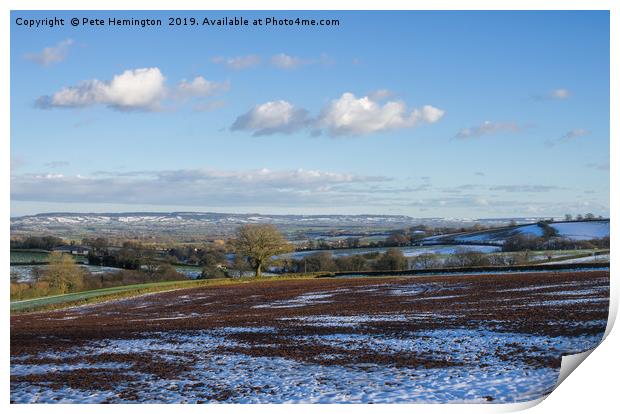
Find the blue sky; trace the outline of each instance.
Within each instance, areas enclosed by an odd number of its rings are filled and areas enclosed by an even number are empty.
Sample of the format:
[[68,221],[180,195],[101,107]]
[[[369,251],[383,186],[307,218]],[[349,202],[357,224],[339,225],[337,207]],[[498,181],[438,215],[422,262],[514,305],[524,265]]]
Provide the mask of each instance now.
[[[96,212],[181,210],[274,213],[405,214],[416,217],[499,217],[552,216],[590,212],[609,216],[609,16],[607,12],[164,12],[12,12],[11,42],[11,216],[56,211]],[[338,27],[207,28],[202,26],[169,28],[167,16],[221,17],[229,15],[252,19],[275,15],[341,19]],[[17,17],[40,18],[51,16],[74,17],[162,18],[164,27],[63,27],[31,29],[14,24]]]

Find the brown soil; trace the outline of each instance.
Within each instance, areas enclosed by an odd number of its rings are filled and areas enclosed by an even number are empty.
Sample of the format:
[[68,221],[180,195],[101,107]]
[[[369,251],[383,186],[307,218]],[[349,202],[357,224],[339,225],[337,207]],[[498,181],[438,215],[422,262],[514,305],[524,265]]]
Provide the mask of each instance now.
[[[281,357],[317,364],[362,365],[371,364],[424,368],[435,368],[461,364],[448,355],[356,350],[347,352],[323,343],[308,341],[300,343],[298,338],[343,333],[368,334],[407,339],[417,332],[439,329],[466,328],[545,335],[550,337],[602,334],[608,314],[609,271],[529,273],[518,274],[381,278],[292,280],[275,282],[257,282],[179,290],[112,302],[56,311],[11,316],[11,356],[21,364],[122,362],[132,364],[134,371],[169,379],[192,372],[192,354],[169,352],[165,355],[109,354],[65,357],[62,361],[45,356],[45,352],[59,353],[97,340],[143,338],[166,332],[190,332],[235,327],[272,327],[273,332],[241,332],[227,331],[226,336],[242,345],[210,350],[204,352],[237,353],[253,356]],[[12,376],[11,383],[45,384],[53,387],[68,386],[81,389],[100,388],[111,383],[134,381],[132,375],[118,370],[81,369],[42,375]],[[501,360],[518,360],[533,367],[559,367],[560,355],[551,357],[530,355],[517,348],[501,350]],[[301,322],[304,318],[327,316],[351,317],[371,315],[378,318],[357,325],[347,324],[315,325]],[[333,296],[308,301],[297,307],[281,307],[302,294],[326,293]],[[223,390],[205,397],[205,401],[226,399],[230,390]],[[380,320],[385,315],[415,315],[403,320]],[[420,289],[414,296],[394,291]],[[567,304],[543,304],[562,299],[571,299]],[[135,397],[128,389],[123,398],[130,400]]]

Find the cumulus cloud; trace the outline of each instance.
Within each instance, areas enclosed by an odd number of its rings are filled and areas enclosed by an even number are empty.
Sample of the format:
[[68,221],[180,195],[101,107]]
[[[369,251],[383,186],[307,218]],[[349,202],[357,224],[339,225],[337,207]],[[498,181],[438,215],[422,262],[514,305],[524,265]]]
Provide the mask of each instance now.
[[297,108],[292,104],[283,100],[269,102],[256,106],[246,113],[238,117],[231,127],[233,131],[240,130],[253,131],[254,136],[269,135],[279,133],[289,134],[297,131],[305,127],[308,122],[308,118],[307,111],[302,108]]
[[[136,110],[149,111],[156,111],[162,108],[164,99],[176,99],[205,98],[228,90],[230,86],[229,82],[212,82],[199,75],[190,80],[183,80],[169,90],[165,83],[166,79],[158,67],[126,70],[122,73],[114,76],[110,81],[103,81],[96,79],[83,81],[75,86],[64,87],[52,94],[39,97],[36,101],[36,106],[47,109],[52,108],[74,108],[104,105],[114,109],[126,111]],[[201,106],[208,106],[204,102]]]
[[[346,173],[316,170],[273,170],[264,168],[244,171],[205,169],[195,169],[152,171],[137,171],[121,173],[111,172],[101,172],[87,176],[68,176],[46,173],[11,176],[11,199],[21,201],[118,203],[137,204],[219,206],[252,205],[329,205],[338,201],[355,203],[369,200],[370,196],[365,188],[370,185],[391,180],[385,176],[364,176]],[[347,190],[358,189],[348,193]]]
[[261,63],[261,58],[257,55],[253,54],[249,55],[233,57],[227,57],[217,56],[211,59],[212,62],[216,64],[222,64],[232,69],[238,70],[245,69],[257,66]]
[[159,68],[144,68],[124,71],[122,74],[116,75],[109,81],[101,81],[96,79],[84,81],[76,86],[65,87],[52,95],[40,97],[37,101],[38,106],[43,108],[58,107],[85,107],[99,104],[122,110],[157,110],[166,93],[165,78]]
[[498,122],[486,121],[482,123],[483,124],[461,129],[454,137],[460,139],[476,138],[485,135],[490,135],[500,133],[515,133],[521,131],[522,127],[513,122],[506,122],[508,123]]
[[227,91],[231,84],[227,81],[221,83],[210,81],[201,76],[196,76],[192,81],[183,80],[178,84],[177,89],[181,96],[190,97],[207,97],[218,93]]
[[367,96],[357,98],[353,93],[344,93],[341,97],[332,101],[322,112],[317,122],[320,127],[325,128],[332,136],[363,135],[391,130],[415,127],[421,123],[434,123],[443,117],[445,111],[429,105],[424,106],[420,109],[408,110],[405,103],[401,101],[388,101],[382,105]]
[[323,109],[317,118],[311,119],[305,109],[296,107],[287,101],[274,101],[259,105],[237,118],[231,129],[253,131],[255,135],[263,135],[279,133],[292,133],[308,127],[313,136],[319,135],[324,131],[333,136],[345,136],[362,135],[406,128],[412,128],[422,123],[435,123],[443,117],[444,111],[430,105],[426,105],[419,109],[408,110],[405,103],[401,101],[389,101],[383,104],[379,103],[368,96],[357,98],[351,93],[345,93],[339,98],[334,100]]
[[70,48],[74,43],[73,39],[69,38],[61,41],[53,46],[44,48],[43,50],[37,53],[32,53],[25,55],[26,59],[34,62],[42,66],[50,66],[50,65],[62,62],[68,54]]

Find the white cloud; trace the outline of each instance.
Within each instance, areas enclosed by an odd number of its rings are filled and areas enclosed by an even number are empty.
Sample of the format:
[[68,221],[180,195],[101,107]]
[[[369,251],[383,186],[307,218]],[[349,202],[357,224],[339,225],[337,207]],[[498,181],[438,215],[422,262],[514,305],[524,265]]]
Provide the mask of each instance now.
[[207,80],[201,76],[196,76],[192,81],[183,80],[177,85],[178,92],[183,96],[190,97],[194,96],[199,97],[207,97],[222,92],[227,91],[231,84],[227,81],[220,83]]
[[[203,98],[229,90],[230,82],[215,82],[207,80],[202,76],[198,76],[190,80],[183,80],[169,91],[165,84],[165,78],[158,67],[127,70],[120,74],[116,75],[109,81],[101,81],[97,79],[83,81],[75,86],[64,87],[51,95],[42,96],[36,100],[37,107],[46,108],[75,107],[85,107],[97,105],[103,105],[120,110],[136,110],[155,111],[162,108],[162,100],[167,99],[176,99]],[[202,102],[199,107],[207,107],[211,108],[215,106]]]
[[306,205],[332,205],[336,202],[343,202],[355,205],[372,199],[368,186],[389,181],[389,178],[378,176],[363,176],[346,173],[316,170],[273,170],[265,168],[253,170],[238,171],[232,170],[197,169],[154,171],[136,171],[123,173],[107,172],[70,176],[46,173],[13,175],[11,179],[12,201],[124,203],[128,204],[185,205],[212,206],[271,205],[295,206]]
[[442,118],[445,112],[428,104],[421,109],[408,110],[405,103],[401,101],[389,101],[382,105],[368,96],[357,98],[351,93],[344,93],[341,97],[332,101],[322,112],[318,121],[318,126],[326,129],[333,136],[352,135],[363,135],[397,129],[411,128],[423,123],[433,123]]
[[213,63],[222,64],[230,68],[237,70],[245,69],[259,65],[261,62],[260,56],[252,54],[252,55],[241,56],[233,57],[226,57],[218,56],[211,59]]
[[536,95],[535,94],[534,99],[541,101],[558,100],[564,100],[568,99],[572,95],[571,91],[565,88],[557,88],[544,94]]
[[155,68],[144,68],[125,71],[121,74],[114,76],[111,81],[101,81],[96,79],[84,81],[76,86],[65,87],[52,95],[40,97],[36,102],[40,107],[85,107],[100,104],[123,110],[154,110],[159,109],[161,101],[167,92],[164,84],[165,78],[159,69]]
[[289,55],[284,53],[278,53],[280,54],[273,55],[270,60],[271,65],[280,69],[289,70],[297,68],[302,66],[309,65],[320,64],[326,66],[333,64],[334,62],[327,54],[323,54],[317,59],[305,59],[300,57],[294,56]]
[[513,193],[522,192],[531,192],[529,193],[538,192],[548,192],[558,190],[562,190],[562,187],[546,185],[533,185],[528,184],[524,185],[498,185],[490,186],[489,189],[491,191],[498,191],[515,192]]
[[309,127],[313,136],[319,135],[324,131],[333,136],[356,135],[362,135],[387,131],[396,129],[411,128],[423,123],[435,123],[443,117],[445,111],[429,105],[424,106],[420,109],[408,110],[404,102],[398,101],[389,101],[382,104],[367,96],[358,99],[351,93],[345,93],[339,98],[334,100],[324,108],[316,119],[309,118],[308,113],[305,109],[296,107],[289,102],[283,100],[268,102],[257,106],[248,112],[238,117],[232,126],[231,130],[244,130],[253,131],[255,135],[265,135],[279,133],[293,133]]
[[231,127],[232,130],[244,130],[253,131],[255,136],[262,135],[268,135],[278,133],[293,133],[305,127],[308,124],[307,111],[301,108],[297,108],[287,101],[281,100],[269,102],[256,106],[246,113],[238,117]]
[[486,135],[501,133],[515,133],[521,131],[522,129],[519,125],[513,122],[502,123],[498,122],[486,121],[479,125],[461,129],[456,135],[455,137],[461,139],[474,138]]
[[304,60],[298,57],[291,56],[283,53],[275,55],[271,58],[271,64],[281,69],[293,69],[300,66],[304,64]]
[[70,46],[74,44],[73,40],[69,38],[58,42],[55,46],[49,47],[44,48],[41,52],[28,54],[25,57],[25,58],[43,66],[47,66],[58,63],[62,62],[66,57],[68,53]]
[[553,99],[556,99],[561,100],[569,98],[571,94],[569,90],[564,88],[560,88],[558,89],[552,90],[548,96]]

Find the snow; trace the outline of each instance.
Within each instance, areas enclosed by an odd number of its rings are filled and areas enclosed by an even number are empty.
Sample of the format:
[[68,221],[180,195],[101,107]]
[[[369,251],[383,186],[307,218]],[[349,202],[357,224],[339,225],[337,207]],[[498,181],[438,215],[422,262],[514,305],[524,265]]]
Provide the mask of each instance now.
[[[512,228],[498,229],[460,234],[450,234],[428,237],[423,240],[428,241],[440,241],[443,239],[451,239],[457,242],[464,243],[495,243],[500,244],[504,242],[507,237],[516,234],[528,235],[538,237],[543,236],[543,229],[536,223],[523,225]],[[591,221],[559,222],[548,224],[553,228],[557,230],[559,236],[574,240],[590,240],[596,238],[608,237],[610,234],[610,224],[609,220],[593,220]]]
[[[475,245],[449,246],[438,245],[436,246],[420,246],[396,247],[403,252],[404,257],[415,257],[424,254],[453,254],[459,252],[467,252],[472,251],[484,253],[491,253],[500,251],[500,247],[494,246]],[[356,255],[371,253],[385,253],[389,248],[359,248],[355,249],[312,250],[300,251],[279,256],[275,258],[292,258],[299,260],[307,256],[320,252],[326,252],[331,254],[336,257]]]
[[[180,358],[167,352],[187,352],[197,359],[191,371],[175,379],[163,379],[122,364],[104,365],[138,377],[137,381],[115,384],[116,389],[91,391],[79,390],[67,387],[56,389],[14,382],[11,389],[11,400],[18,403],[76,403],[125,402],[118,394],[125,389],[133,390],[142,403],[172,403],[195,402],[222,390],[226,391],[224,403],[394,403],[485,402],[488,395],[496,402],[514,402],[535,399],[551,391],[557,381],[559,370],[529,366],[516,359],[501,359],[516,347],[524,347],[527,355],[546,355],[580,352],[598,345],[602,336],[552,337],[465,329],[424,331],[401,338],[395,338],[356,334],[342,334],[295,337],[300,344],[320,342],[340,348],[345,352],[351,349],[380,350],[384,352],[433,353],[437,355],[448,355],[461,365],[429,369],[370,364],[356,365],[326,365],[304,362],[278,357],[254,357],[238,353],[210,352],[220,346],[245,345],[227,338],[224,334],[237,329],[188,333],[160,333],[151,338],[95,341],[86,346],[77,346],[69,354],[131,353],[140,355],[151,353],[173,360]],[[50,364],[35,366],[14,363],[11,368],[11,375],[24,375],[31,372],[78,369],[84,364]],[[325,360],[337,358],[336,354],[325,356]]]
[[610,254],[603,255],[594,255],[578,258],[568,259],[552,262],[555,264],[572,264],[577,263],[600,262],[605,262],[610,260]]
[[557,230],[560,236],[575,240],[589,240],[595,238],[610,237],[610,221],[586,221],[584,222],[576,222],[554,223],[549,225]]
[[408,320],[407,315],[401,315],[388,314],[384,315],[365,315],[343,316],[318,315],[312,316],[287,318],[283,318],[280,320],[290,320],[295,321],[307,326],[339,327],[343,326],[354,327],[365,324],[376,322],[403,322]]
[[321,300],[333,297],[335,293],[333,292],[316,292],[312,293],[306,293],[298,296],[292,299],[276,301],[271,303],[256,305],[252,308],[287,308],[302,307],[316,304],[320,304],[329,303],[329,301]]
[[517,228],[517,232],[523,235],[528,235],[537,237],[541,237],[543,235],[543,231],[541,227],[536,224],[530,224],[530,225],[519,227]]

